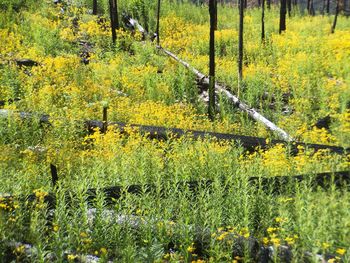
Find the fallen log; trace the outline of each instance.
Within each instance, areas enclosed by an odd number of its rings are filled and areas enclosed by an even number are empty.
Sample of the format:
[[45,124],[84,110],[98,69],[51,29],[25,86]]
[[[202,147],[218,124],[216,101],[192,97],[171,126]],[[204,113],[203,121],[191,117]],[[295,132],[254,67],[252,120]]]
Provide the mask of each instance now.
[[22,100],[19,98],[13,98],[15,99],[0,100],[0,107],[2,107],[6,105],[7,104],[14,104],[12,103]]
[[[288,176],[261,177],[257,176],[249,177],[248,181],[252,189],[261,190],[267,193],[278,195],[294,192],[295,190],[293,187],[302,182],[308,182],[313,191],[320,187],[327,190],[330,186],[334,186],[338,189],[343,189],[350,190],[350,171],[340,171],[338,172],[330,172],[320,173],[313,175],[309,174]],[[186,191],[194,195],[201,189],[209,189],[213,187],[214,181],[207,179],[200,180],[181,181],[169,186],[160,188],[153,184],[136,184],[125,186],[113,186],[101,188],[90,188],[85,191],[86,201],[89,205],[93,206],[98,193],[102,193],[106,204],[113,204],[118,200],[127,194],[138,195],[154,193],[157,193],[164,197],[167,195],[166,190],[179,189]],[[28,195],[22,195],[18,196],[14,195],[8,195],[0,196],[0,203],[5,203],[8,207],[13,209],[12,205],[14,200],[32,203],[39,200],[35,192]],[[56,206],[56,197],[54,193],[50,192],[43,195],[42,201],[47,204],[49,209],[54,209]],[[65,195],[68,203],[71,203],[75,194],[68,190]],[[228,191],[231,186],[222,186],[223,192]]]
[[[215,83],[215,88],[218,92],[223,94],[230,100],[233,105],[237,107],[242,111],[247,113],[252,119],[265,125],[267,128],[276,133],[284,140],[289,141],[293,141],[293,138],[287,133],[269,120],[259,113],[253,108],[249,107],[248,105],[243,102],[239,100],[239,98],[234,95],[227,90],[224,86]],[[159,46],[156,47],[172,58],[184,66],[191,71],[204,83],[209,85],[209,78],[186,62],[177,57],[176,55],[165,49]]]
[[[350,149],[337,146],[317,144],[310,144],[299,142],[292,142],[281,140],[271,140],[269,143],[265,138],[249,136],[221,133],[191,130],[187,130],[176,128],[170,128],[158,126],[150,126],[146,125],[130,124],[119,122],[109,122],[107,126],[115,126],[120,132],[124,133],[126,127],[136,128],[141,133],[145,134],[152,139],[162,139],[166,140],[170,137],[181,137],[187,135],[189,135],[196,139],[202,139],[207,137],[211,137],[221,141],[232,141],[237,142],[237,144],[249,151],[256,151],[258,147],[265,149],[274,145],[281,144],[288,147],[290,154],[294,155],[298,153],[300,147],[305,148],[312,149],[316,151],[321,150],[327,150],[332,153],[341,154],[349,153]],[[7,118],[13,114],[18,114],[21,119],[26,119],[39,118],[39,123],[51,124],[49,115],[40,115],[32,113],[22,112],[15,112],[8,110],[0,109],[0,117]],[[89,132],[94,132],[95,129],[103,130],[103,122],[95,120],[89,120],[85,121],[76,121],[79,123],[83,124]]]

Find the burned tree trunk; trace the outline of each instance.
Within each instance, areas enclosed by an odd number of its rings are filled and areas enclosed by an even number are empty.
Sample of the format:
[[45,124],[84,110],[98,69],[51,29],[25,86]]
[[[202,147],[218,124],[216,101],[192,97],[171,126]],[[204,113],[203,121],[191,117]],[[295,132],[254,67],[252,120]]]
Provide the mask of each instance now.
[[330,0],[327,0],[326,11],[328,15],[330,12]]
[[158,0],[157,14],[157,18],[156,33],[157,43],[158,47],[160,45],[159,32],[160,11],[161,0]]
[[292,5],[292,4],[291,0],[287,0],[287,4],[288,16],[291,17]]
[[279,34],[280,34],[284,31],[286,30],[286,0],[281,0],[280,13],[280,17],[279,30]]
[[239,48],[238,61],[238,85],[240,89],[241,82],[243,77],[243,33],[244,27],[243,29],[244,15],[244,8],[243,4],[244,0],[239,0],[239,5],[240,3],[239,10],[239,45],[238,50]]
[[110,16],[111,23],[112,39],[113,43],[117,42],[116,41],[117,36],[116,33],[116,29],[119,28],[119,24],[117,10],[117,0],[109,0]]
[[261,30],[261,39],[263,43],[265,39],[265,0],[262,0],[262,14],[261,21],[262,25]]
[[216,0],[210,0],[209,2],[210,24],[210,28],[209,59],[209,105],[208,110],[210,120],[214,120],[215,116],[215,38],[216,20],[217,16],[216,11]]
[[97,0],[93,0],[93,15],[97,15]]
[[333,23],[331,30],[332,35],[335,31],[336,26],[337,22],[337,18],[340,10],[340,8],[339,4],[340,0],[337,0],[336,11]]

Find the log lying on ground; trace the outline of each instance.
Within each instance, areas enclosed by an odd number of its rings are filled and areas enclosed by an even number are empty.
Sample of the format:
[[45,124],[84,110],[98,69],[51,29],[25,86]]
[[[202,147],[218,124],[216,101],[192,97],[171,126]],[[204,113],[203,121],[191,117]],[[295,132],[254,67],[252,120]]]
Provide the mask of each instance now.
[[[350,190],[350,171],[340,171],[338,172],[330,172],[320,173],[313,175],[309,174],[290,176],[260,177],[249,177],[248,181],[250,186],[254,189],[278,195],[289,193],[289,194],[295,191],[295,186],[302,182],[308,183],[312,190],[316,190],[320,187],[324,189],[329,189],[332,185],[339,189],[343,189]],[[181,189],[181,191],[187,191],[194,195],[201,189],[208,189],[212,188],[214,184],[213,180],[204,179],[202,180],[182,181],[175,183],[168,188],[164,187],[160,189],[154,184],[137,184],[126,186],[115,186],[100,188],[91,188],[86,190],[86,200],[89,205],[94,206],[94,201],[99,193],[102,193],[106,204],[113,204],[118,200],[127,194],[138,195],[156,193],[165,198],[168,194],[167,190],[175,189]],[[35,193],[21,196],[10,195],[0,196],[0,203],[6,203],[10,209],[14,200],[22,202],[27,200],[30,204],[39,200]],[[48,193],[44,195],[43,202],[47,204],[49,209],[54,209],[56,205],[56,197],[54,193]],[[66,198],[67,203],[73,202],[74,195],[71,191],[67,191]],[[222,188],[223,192],[228,191],[231,186],[223,186]]]
[[[215,88],[218,92],[223,94],[230,100],[233,105],[237,107],[244,112],[246,112],[252,119],[265,125],[269,129],[277,134],[284,140],[289,141],[293,141],[293,139],[290,135],[263,116],[254,109],[250,107],[228,91],[224,86],[215,83]],[[156,47],[172,58],[190,70],[205,84],[209,84],[209,78],[205,76],[205,75],[194,68],[186,62],[177,57],[176,55],[165,49],[159,46]]]
[[7,104],[14,104],[12,103],[22,100],[19,98],[13,98],[15,99],[0,100],[0,107],[2,107],[6,105]]
[[[140,216],[134,215],[121,214],[113,210],[105,209],[98,211],[94,208],[87,209],[87,217],[89,224],[92,229],[98,217],[102,219],[108,228],[109,227],[117,224],[128,231],[132,231],[135,238],[143,238],[141,229],[144,227],[150,228],[152,232],[158,230],[160,224],[172,227],[172,232],[179,230],[181,232],[184,230],[191,235],[193,242],[193,253],[203,260],[209,257],[208,252],[211,246],[212,233],[217,236],[225,235],[223,242],[230,240],[231,244],[231,257],[234,258],[238,257],[243,259],[248,258],[254,262],[266,263],[273,262],[277,259],[281,262],[289,263],[296,259],[292,247],[288,245],[282,245],[276,246],[262,244],[259,239],[253,236],[246,237],[230,229],[223,229],[213,233],[210,228],[198,225],[186,225],[171,221],[148,217],[146,218]],[[23,262],[32,261],[38,256],[38,249],[33,245],[25,243],[4,240],[0,242],[0,246],[3,250],[3,256],[7,262],[20,258]],[[87,254],[77,254],[72,251],[65,251],[62,258],[67,259],[68,255],[75,255],[75,262],[88,263],[93,263],[102,262],[100,257]],[[309,262],[317,259],[318,262],[327,262],[331,259],[334,259],[336,255],[332,254],[317,254],[307,251],[302,254],[303,262]],[[165,253],[175,253],[179,250],[175,247],[181,242],[174,236],[168,244],[159,244],[163,249]],[[57,260],[57,254],[54,252],[48,252],[45,257],[46,261],[51,262]],[[15,252],[21,248],[22,253],[19,255]],[[109,258],[109,260],[117,261],[117,258]]]
[[[291,142],[280,140],[272,140],[268,144],[265,138],[232,134],[209,132],[203,131],[187,130],[176,128],[169,128],[157,126],[140,125],[117,122],[108,122],[109,126],[113,125],[123,133],[126,127],[131,127],[137,129],[141,133],[145,134],[152,139],[163,139],[165,140],[171,137],[181,137],[187,135],[189,135],[196,139],[210,137],[225,141],[233,141],[238,143],[242,147],[250,151],[256,151],[258,147],[265,149],[271,146],[279,144],[285,145],[289,150],[290,154],[294,155],[299,152],[299,147],[311,149],[316,151],[321,150],[327,150],[332,153],[341,154],[349,153],[350,149],[345,148],[338,146],[315,144],[309,144],[298,142]],[[24,112],[15,112],[8,110],[0,109],[0,117],[6,118],[14,114],[18,114],[20,118],[25,119],[39,118],[40,123],[50,124],[49,115],[41,115]],[[102,121],[92,120],[85,121],[76,121],[84,124],[87,129],[92,132],[98,127],[101,131],[104,125]]]

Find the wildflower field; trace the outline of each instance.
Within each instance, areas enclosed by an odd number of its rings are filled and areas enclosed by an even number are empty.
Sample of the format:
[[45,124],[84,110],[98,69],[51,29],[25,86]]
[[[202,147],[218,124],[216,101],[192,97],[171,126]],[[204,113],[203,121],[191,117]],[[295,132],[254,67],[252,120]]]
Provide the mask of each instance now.
[[[277,135],[236,108],[223,96],[218,94],[219,109],[213,121],[208,118],[206,103],[199,97],[198,83],[193,73],[166,55],[146,36],[122,26],[124,13],[134,17],[148,32],[156,32],[157,0],[118,0],[120,25],[114,45],[111,39],[109,0],[98,0],[97,16],[92,14],[92,0],[57,1],[1,0],[0,5],[0,262],[350,262],[350,203],[349,180],[335,183],[333,174],[340,171],[348,179],[350,174],[350,19],[340,14],[335,32],[331,33],[334,14],[309,16],[295,6],[287,20],[287,30],[279,35],[278,26],[280,12],[278,4],[265,11],[265,41],[261,42],[261,8],[246,8],[244,19],[244,52],[243,77],[240,86],[237,72],[239,11],[236,5],[218,5],[218,29],[215,33],[216,63],[216,80],[226,85],[227,89],[288,133],[294,140],[289,143],[276,143]],[[205,74],[209,74],[209,14],[207,5],[196,5],[188,1],[163,0],[161,9],[159,38],[160,45]],[[190,132],[178,137],[169,131],[165,139],[143,132],[132,124],[258,137],[263,138],[264,145],[248,149],[238,140],[224,140],[208,135],[198,138]],[[105,121],[102,127],[86,129],[86,120]],[[315,184],[315,178],[321,173],[328,173],[330,180]],[[266,183],[284,177],[277,191],[275,185]],[[324,145],[323,149],[316,151],[312,144]],[[123,129],[107,122],[123,123]],[[337,146],[342,151],[334,152],[329,146]],[[296,175],[302,175],[303,180],[294,180]],[[320,120],[327,122],[323,127]]]

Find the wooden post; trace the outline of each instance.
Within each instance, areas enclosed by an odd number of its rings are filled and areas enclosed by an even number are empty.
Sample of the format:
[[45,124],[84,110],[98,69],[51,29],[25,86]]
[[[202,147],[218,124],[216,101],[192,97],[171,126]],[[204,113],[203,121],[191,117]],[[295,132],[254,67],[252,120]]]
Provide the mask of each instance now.
[[209,58],[209,104],[208,108],[209,118],[214,121],[215,115],[215,43],[216,11],[216,4],[217,0],[209,0],[210,25],[210,29]]
[[261,39],[263,43],[265,40],[265,26],[264,22],[266,21],[264,21],[265,17],[265,0],[262,0],[262,11],[261,24],[262,22],[261,31]]
[[156,32],[156,36],[157,46],[160,46],[159,32],[160,16],[161,0],[158,0],[157,13],[157,17]]
[[93,0],[93,15],[97,15],[97,0]]
[[238,50],[239,48],[238,61],[238,94],[237,94],[239,97],[240,87],[241,89],[241,84],[243,77],[243,34],[244,10],[244,0],[239,0],[239,45]]
[[55,187],[57,183],[58,179],[57,168],[55,165],[51,164],[50,165],[51,174],[52,182],[53,187]]
[[105,133],[107,132],[108,125],[107,112],[108,106],[105,105],[103,108],[103,122],[102,131],[100,132]]
[[286,30],[286,0],[281,0],[280,13],[280,17],[279,30],[279,34],[280,34],[284,31]]

